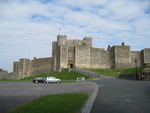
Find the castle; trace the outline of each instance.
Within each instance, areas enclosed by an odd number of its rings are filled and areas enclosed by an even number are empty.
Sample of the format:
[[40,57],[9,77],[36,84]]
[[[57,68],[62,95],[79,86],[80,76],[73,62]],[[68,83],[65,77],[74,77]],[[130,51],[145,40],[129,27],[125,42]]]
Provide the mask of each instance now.
[[52,57],[46,58],[34,58],[33,60],[25,59],[20,59],[19,62],[14,62],[13,65],[13,74],[16,75],[21,78],[28,76],[40,74],[44,74],[48,73],[57,72],[65,68],[126,68],[135,67],[135,60],[137,61],[137,65],[140,66],[150,65],[150,48],[147,48],[140,51],[132,51],[130,50],[130,46],[125,45],[125,43],[120,44],[122,45],[116,46],[108,46],[107,50],[106,50],[102,48],[96,48],[92,47],[92,38],[88,37],[86,37],[82,40],[68,40],[66,35],[58,35],[57,37],[57,41],[52,43]]

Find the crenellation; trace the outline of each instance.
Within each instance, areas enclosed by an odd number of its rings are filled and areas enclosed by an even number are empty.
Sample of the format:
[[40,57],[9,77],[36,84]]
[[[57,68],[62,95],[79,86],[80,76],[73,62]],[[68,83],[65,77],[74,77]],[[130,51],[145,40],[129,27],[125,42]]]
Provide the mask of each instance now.
[[107,50],[108,51],[112,50],[111,49],[111,46],[109,44]]
[[83,45],[87,46],[92,47],[92,38],[90,37],[85,37],[82,41]]
[[73,40],[68,40],[67,45],[70,46],[74,46]]
[[74,47],[75,46],[77,46],[82,45],[82,41],[80,40],[73,40]]
[[7,70],[1,69],[0,70],[0,80],[9,80],[11,77],[11,72],[10,74]]
[[58,46],[63,45],[67,45],[68,39],[67,41],[67,36],[65,35],[59,35],[58,34],[57,39]]

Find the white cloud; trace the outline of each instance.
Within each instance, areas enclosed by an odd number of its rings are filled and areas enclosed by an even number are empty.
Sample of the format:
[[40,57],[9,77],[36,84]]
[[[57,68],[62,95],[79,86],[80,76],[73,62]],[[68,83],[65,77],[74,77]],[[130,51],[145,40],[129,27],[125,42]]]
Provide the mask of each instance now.
[[56,38],[59,33],[59,28],[62,27],[61,33],[66,35],[72,39],[76,38],[81,39],[86,36],[93,37],[93,47],[105,48],[109,45],[117,45],[124,41],[127,45],[131,45],[132,50],[139,50],[149,47],[150,27],[149,18],[150,20],[150,4],[149,0],[112,0],[114,1],[108,0],[56,0],[54,1],[48,0],[2,0],[0,2],[0,48],[2,55],[0,55],[0,61],[4,61],[0,63],[0,68],[9,69],[7,70],[12,71],[12,62],[19,59],[23,57],[32,59],[34,57],[46,57],[50,56],[51,52],[51,45],[52,41],[56,41]]

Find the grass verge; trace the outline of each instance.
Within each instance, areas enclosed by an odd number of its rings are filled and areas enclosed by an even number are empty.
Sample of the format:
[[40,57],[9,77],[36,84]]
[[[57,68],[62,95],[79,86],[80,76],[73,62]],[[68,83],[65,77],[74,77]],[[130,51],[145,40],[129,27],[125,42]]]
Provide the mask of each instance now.
[[39,98],[28,103],[17,108],[10,112],[8,113],[78,113],[80,110],[85,101],[89,98],[90,95],[88,94],[60,94],[56,95],[50,95],[42,97]]

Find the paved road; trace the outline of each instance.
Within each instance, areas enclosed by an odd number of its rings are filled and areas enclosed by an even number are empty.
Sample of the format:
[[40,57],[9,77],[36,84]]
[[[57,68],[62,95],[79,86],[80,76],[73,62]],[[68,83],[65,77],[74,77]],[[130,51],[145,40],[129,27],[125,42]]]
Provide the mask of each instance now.
[[109,77],[101,76],[103,78],[101,79],[93,81],[98,84],[99,88],[99,90],[95,101],[92,108],[91,113],[150,113],[150,81],[136,81],[117,79]]
[[74,93],[93,93],[93,91],[96,85],[95,83],[86,82],[70,83],[51,84],[34,83],[30,82],[0,82],[0,113],[6,113],[12,109],[23,104],[28,102],[32,100],[41,96],[52,94],[57,94]]
[[[113,78],[104,76],[101,76],[101,79],[91,81],[97,84],[98,84],[99,88],[98,94],[92,108],[91,113],[150,113],[150,81],[136,81],[117,79]],[[88,82],[71,83],[63,84],[64,83],[58,84],[44,84],[38,83],[40,84],[36,84],[29,82],[0,82],[0,113],[5,113],[14,108],[20,105],[32,100],[41,96],[52,94],[69,93],[92,93],[94,88],[95,88],[95,84]]]

